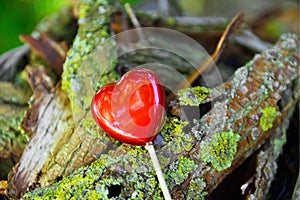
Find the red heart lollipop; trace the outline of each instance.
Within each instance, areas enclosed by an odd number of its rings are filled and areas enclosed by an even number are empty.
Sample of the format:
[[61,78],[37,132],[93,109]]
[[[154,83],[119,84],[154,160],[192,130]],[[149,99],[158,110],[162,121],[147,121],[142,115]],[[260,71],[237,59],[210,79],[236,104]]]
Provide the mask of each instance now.
[[148,69],[140,68],[135,68],[124,75],[117,84],[109,84],[101,88],[94,96],[91,107],[93,116],[101,128],[114,138],[122,142],[134,145],[145,145],[155,139],[162,126],[165,114],[165,95],[163,87],[160,80],[156,74]]

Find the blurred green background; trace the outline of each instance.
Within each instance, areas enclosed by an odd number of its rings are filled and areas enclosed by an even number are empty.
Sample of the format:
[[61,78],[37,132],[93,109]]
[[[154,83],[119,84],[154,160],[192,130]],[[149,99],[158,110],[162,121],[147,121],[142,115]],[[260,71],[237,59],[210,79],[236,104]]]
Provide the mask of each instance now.
[[[0,0],[0,6],[1,10],[0,15],[0,55],[5,52],[9,50],[22,44],[18,38],[20,34],[29,34],[33,31],[35,26],[46,16],[57,11],[64,6],[70,4],[73,0]],[[127,2],[134,5],[145,0],[121,0],[122,4]]]
[[22,44],[17,37],[21,34],[30,34],[36,25],[41,19],[47,15],[57,11],[63,6],[68,4],[69,0],[0,0],[0,6],[1,10],[0,15],[0,54],[6,51]]

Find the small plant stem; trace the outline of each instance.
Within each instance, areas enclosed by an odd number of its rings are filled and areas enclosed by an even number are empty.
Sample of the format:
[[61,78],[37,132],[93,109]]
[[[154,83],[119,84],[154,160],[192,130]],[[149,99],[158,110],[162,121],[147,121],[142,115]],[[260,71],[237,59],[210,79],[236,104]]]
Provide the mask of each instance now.
[[145,41],[145,37],[142,31],[141,26],[134,12],[129,3],[126,3],[124,6],[127,13],[133,25],[136,29],[138,35],[141,41]]
[[141,28],[141,26],[136,16],[135,15],[135,14],[129,3],[126,3],[124,6],[127,13],[132,23],[135,28]]

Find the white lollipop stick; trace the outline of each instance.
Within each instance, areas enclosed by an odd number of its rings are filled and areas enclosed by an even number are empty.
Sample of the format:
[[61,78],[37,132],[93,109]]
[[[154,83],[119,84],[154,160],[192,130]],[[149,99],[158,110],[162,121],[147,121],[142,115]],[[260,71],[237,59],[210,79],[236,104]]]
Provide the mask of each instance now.
[[161,169],[160,165],[155,152],[154,148],[152,144],[147,143],[145,147],[145,149],[147,149],[149,153],[155,170],[157,177],[159,181],[160,186],[162,190],[165,200],[171,200],[171,196],[168,189],[162,172]]

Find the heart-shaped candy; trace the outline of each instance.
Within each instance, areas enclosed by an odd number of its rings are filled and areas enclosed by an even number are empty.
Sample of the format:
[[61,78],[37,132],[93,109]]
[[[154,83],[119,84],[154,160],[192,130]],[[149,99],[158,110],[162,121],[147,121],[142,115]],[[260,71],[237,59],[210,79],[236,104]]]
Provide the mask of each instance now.
[[91,107],[92,113],[96,121],[102,129],[114,138],[128,144],[135,145],[145,145],[153,141],[162,127],[165,114],[165,95],[163,87],[160,80],[156,74],[150,70],[142,68],[136,68],[124,74],[118,83],[109,84],[99,89],[99,91],[94,96]]

